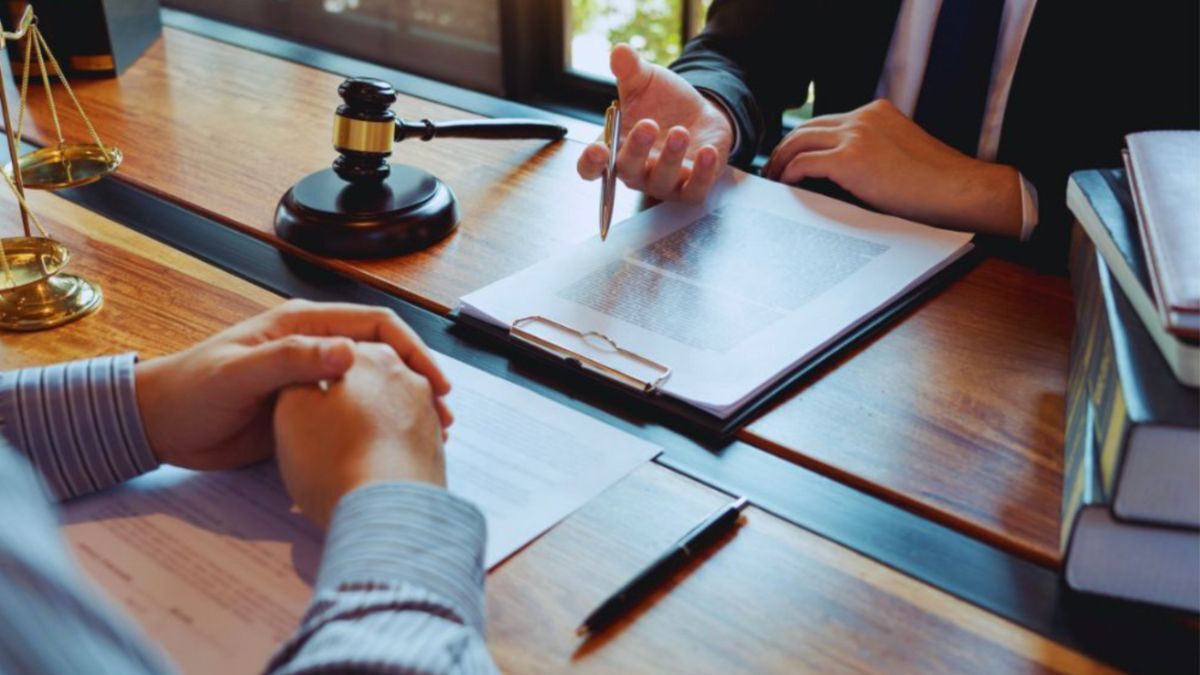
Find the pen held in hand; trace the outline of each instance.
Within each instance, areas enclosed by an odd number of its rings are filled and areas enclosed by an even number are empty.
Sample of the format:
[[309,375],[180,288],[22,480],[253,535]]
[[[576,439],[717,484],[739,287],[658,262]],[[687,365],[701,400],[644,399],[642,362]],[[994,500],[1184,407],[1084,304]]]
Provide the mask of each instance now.
[[577,636],[597,632],[608,626],[649,595],[687,562],[704,551],[735,525],[748,503],[747,497],[742,497],[718,509],[693,528],[656,559],[593,611],[576,630]]
[[604,142],[609,151],[608,162],[602,178],[602,188],[600,206],[600,232],[601,240],[605,241],[610,227],[613,213],[617,176],[616,166],[620,140],[621,116],[619,101],[614,101],[606,111],[604,134]]

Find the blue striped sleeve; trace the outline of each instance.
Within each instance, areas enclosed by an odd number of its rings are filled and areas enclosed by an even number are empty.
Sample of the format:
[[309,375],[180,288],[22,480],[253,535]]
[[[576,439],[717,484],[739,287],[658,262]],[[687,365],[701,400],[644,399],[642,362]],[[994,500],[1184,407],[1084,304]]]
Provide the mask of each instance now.
[[125,354],[0,373],[0,429],[11,444],[29,459],[38,470],[51,497],[60,500],[91,493],[114,485],[156,468],[158,462],[145,436],[135,394],[134,381],[135,354]]
[[277,673],[358,672],[383,673],[492,673],[497,671],[484,642],[483,560],[486,532],[483,516],[473,505],[434,486],[415,483],[380,483],[362,487],[343,498],[333,515],[320,572],[309,608],[299,629],[274,657],[267,670]]
[[0,439],[0,513],[4,513],[4,527],[0,528],[0,673],[72,674],[77,673],[119,673],[131,675],[171,672],[170,665],[159,651],[145,642],[140,632],[88,586],[57,531],[57,519],[38,490],[35,471]]

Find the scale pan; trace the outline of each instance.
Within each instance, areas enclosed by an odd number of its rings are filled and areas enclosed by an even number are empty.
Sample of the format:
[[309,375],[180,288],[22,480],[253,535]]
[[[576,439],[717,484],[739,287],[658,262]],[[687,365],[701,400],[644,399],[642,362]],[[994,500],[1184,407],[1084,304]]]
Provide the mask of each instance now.
[[[115,171],[122,162],[123,156],[119,149],[111,146],[106,148],[93,144],[64,144],[56,146],[45,147],[21,156],[19,160],[24,187],[31,189],[45,189],[49,190],[80,186],[94,182]],[[11,178],[12,168],[10,163],[4,170]]]

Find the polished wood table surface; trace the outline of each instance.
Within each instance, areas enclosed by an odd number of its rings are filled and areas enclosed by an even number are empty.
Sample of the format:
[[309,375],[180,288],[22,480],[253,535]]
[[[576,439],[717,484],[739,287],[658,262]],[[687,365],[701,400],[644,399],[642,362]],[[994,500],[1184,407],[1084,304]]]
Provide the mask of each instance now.
[[[1069,649],[755,508],[749,509],[742,527],[703,560],[682,571],[649,604],[597,640],[579,641],[572,629],[597,602],[699,518],[729,498],[656,464],[648,463],[501,565],[488,578],[488,642],[502,670],[523,673],[557,672],[567,669],[608,672],[761,672],[909,670],[923,672],[1105,671],[1105,667]],[[215,331],[283,301],[279,297],[54,196],[33,192],[30,199],[52,233],[69,245],[74,255],[70,269],[102,284],[106,301],[100,312],[52,332],[0,336],[0,368],[6,369],[132,350],[147,358],[178,350]],[[11,201],[0,197],[0,233],[14,235],[20,225]]]
[[[1071,318],[1069,289],[1065,279],[1042,276],[1007,262],[988,259],[888,330],[844,356],[742,432],[741,439],[1051,568],[1057,565],[1065,379]],[[126,153],[117,178],[284,248],[271,231],[276,200],[297,180],[333,160],[329,138],[339,76],[172,28],[120,78],[75,82],[77,92],[104,139]],[[396,259],[368,262],[320,261],[326,265],[439,312],[449,312],[461,296],[595,235],[596,185],[579,180],[573,168],[582,144],[578,139],[547,146],[533,141],[491,142],[442,140],[398,144],[395,159],[425,168],[446,180],[459,197],[465,215],[457,234],[425,251]],[[475,115],[404,94],[395,107],[404,117],[448,119]],[[26,137],[41,144],[55,141],[41,90],[32,88]],[[623,187],[618,196],[616,221],[639,209],[639,200]],[[68,111],[63,118],[67,138],[86,138],[81,122]]]

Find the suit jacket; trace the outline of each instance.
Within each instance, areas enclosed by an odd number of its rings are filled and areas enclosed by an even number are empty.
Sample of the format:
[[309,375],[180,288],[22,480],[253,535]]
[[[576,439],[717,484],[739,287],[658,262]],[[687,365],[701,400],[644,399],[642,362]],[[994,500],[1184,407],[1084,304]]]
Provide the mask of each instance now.
[[[1070,221],[1065,202],[1066,183],[1070,171],[1119,165],[1124,134],[1153,128],[1194,128],[1200,125],[1200,4],[1192,0],[1166,0],[1151,2],[1089,2],[1085,0],[1039,0],[1020,54],[1004,118],[997,161],[1014,166],[1038,189],[1040,222],[1025,252],[1035,262],[1060,267],[1065,263]],[[747,165],[758,150],[769,150],[779,140],[782,110],[805,104],[810,83],[815,83],[814,113],[818,115],[849,111],[872,101],[882,71],[902,0],[714,0],[704,32],[688,43],[673,68],[698,87],[713,92],[729,104],[743,140],[733,163]]]

